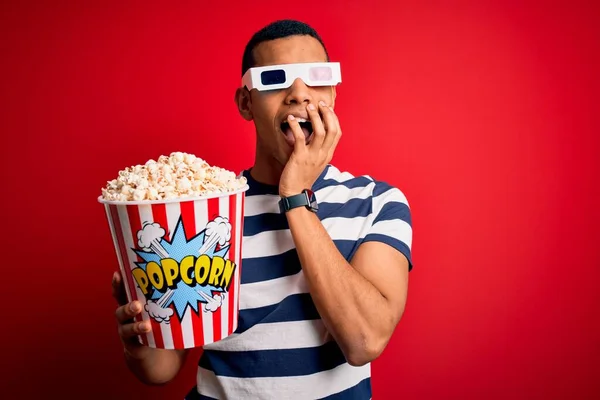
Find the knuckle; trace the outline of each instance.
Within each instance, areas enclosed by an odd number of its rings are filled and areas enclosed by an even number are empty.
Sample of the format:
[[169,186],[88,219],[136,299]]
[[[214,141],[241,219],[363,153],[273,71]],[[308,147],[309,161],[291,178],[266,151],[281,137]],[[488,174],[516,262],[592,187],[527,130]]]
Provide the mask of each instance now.
[[137,334],[141,334],[149,332],[151,330],[151,326],[149,321],[140,321],[136,326],[136,332]]
[[130,316],[134,316],[140,312],[140,308],[141,308],[138,301],[134,301],[126,305],[125,310],[127,315]]
[[122,326],[123,336],[124,338],[128,338],[136,334],[136,323],[129,323]]
[[135,324],[134,324],[131,323],[124,326],[124,334],[127,339],[135,334]]

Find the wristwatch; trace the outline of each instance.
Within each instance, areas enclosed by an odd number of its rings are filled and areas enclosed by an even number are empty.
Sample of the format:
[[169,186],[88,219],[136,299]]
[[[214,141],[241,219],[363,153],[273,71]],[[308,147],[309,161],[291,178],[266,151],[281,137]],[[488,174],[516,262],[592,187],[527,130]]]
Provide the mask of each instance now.
[[316,197],[313,191],[309,189],[304,189],[300,194],[294,195],[287,197],[282,197],[279,202],[279,206],[282,213],[284,213],[290,210],[295,208],[304,206],[309,210],[316,213],[318,210],[318,205]]

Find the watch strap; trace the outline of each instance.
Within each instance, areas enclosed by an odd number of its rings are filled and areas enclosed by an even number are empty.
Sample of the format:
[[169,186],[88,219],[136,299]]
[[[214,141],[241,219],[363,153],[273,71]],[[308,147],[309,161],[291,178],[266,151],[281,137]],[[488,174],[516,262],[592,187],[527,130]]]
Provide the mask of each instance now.
[[298,194],[287,197],[282,197],[279,203],[280,211],[284,213],[292,209],[300,207],[305,207],[315,213],[317,209],[316,200],[313,192],[308,190],[304,190],[303,192]]

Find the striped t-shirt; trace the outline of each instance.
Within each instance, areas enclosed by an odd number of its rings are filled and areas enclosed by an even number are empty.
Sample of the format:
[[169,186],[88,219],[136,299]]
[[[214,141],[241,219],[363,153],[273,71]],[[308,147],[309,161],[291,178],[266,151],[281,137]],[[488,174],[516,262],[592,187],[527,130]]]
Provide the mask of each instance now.
[[[311,299],[285,215],[279,211],[278,187],[260,183],[253,179],[248,171],[243,171],[250,187],[246,193],[242,251],[240,302],[238,329],[226,339],[205,346],[197,371],[197,387],[190,392],[188,399],[371,399],[371,373],[370,364],[354,367],[347,363],[341,350],[328,334]],[[340,252],[349,262],[361,243],[368,241],[379,241],[390,245],[406,256],[412,269],[411,251],[412,231],[410,212],[406,198],[400,190],[368,176],[354,176],[329,164],[312,187],[319,205],[318,216]]]

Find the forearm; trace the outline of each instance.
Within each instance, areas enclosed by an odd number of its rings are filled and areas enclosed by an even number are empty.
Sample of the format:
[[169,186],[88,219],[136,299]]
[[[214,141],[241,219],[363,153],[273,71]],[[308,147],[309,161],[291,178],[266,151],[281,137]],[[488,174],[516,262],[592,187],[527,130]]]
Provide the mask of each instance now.
[[138,359],[133,357],[125,350],[125,358],[127,366],[138,379],[142,382],[149,385],[159,385],[167,383],[173,379],[178,373],[185,360],[187,352],[184,350],[148,349],[143,358]]
[[317,216],[304,208],[298,208],[287,212],[289,225],[302,267],[314,303],[326,327],[338,344],[351,364],[361,365],[377,357],[387,342],[395,324],[393,313],[385,297],[367,280],[352,267],[340,253]]

